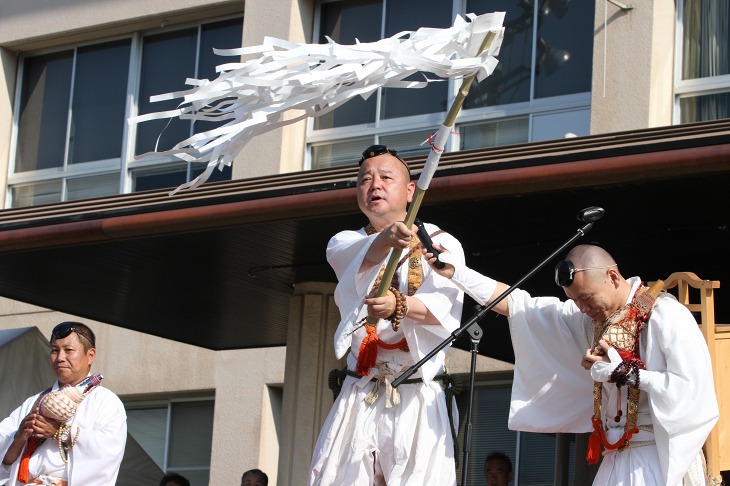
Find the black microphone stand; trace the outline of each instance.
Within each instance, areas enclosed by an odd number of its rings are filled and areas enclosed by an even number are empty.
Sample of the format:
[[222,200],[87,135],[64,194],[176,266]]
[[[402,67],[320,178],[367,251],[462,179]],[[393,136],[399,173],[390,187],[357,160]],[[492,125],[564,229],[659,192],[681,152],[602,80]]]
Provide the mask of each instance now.
[[551,260],[563,251],[578,239],[586,234],[592,227],[594,222],[605,215],[603,208],[589,207],[579,212],[577,218],[587,223],[576,231],[578,232],[521,278],[486,306],[477,306],[477,312],[464,324],[418,362],[404,372],[392,382],[392,386],[396,387],[411,376],[436,354],[460,337],[463,333],[468,332],[472,342],[471,351],[471,364],[466,417],[465,423],[464,452],[461,486],[466,486],[471,450],[471,421],[476,363],[478,352],[478,345],[482,335],[482,331],[478,323],[489,311]]

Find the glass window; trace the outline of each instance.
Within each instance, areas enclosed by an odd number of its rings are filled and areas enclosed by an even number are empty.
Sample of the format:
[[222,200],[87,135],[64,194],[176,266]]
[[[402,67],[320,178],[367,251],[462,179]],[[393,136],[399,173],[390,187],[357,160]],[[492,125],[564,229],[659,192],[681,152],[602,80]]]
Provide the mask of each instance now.
[[675,92],[676,98],[674,119],[676,123],[688,123],[720,119],[730,117],[730,2],[719,0],[685,0],[678,3],[678,14],[682,28],[682,33],[678,48],[678,65]]
[[[241,18],[230,20],[172,32],[145,36],[143,40],[141,68],[141,79],[138,100],[139,114],[144,114],[174,109],[178,107],[180,99],[150,102],[150,96],[190,89],[185,83],[186,78],[212,79],[218,76],[215,70],[216,66],[231,60],[214,54],[213,48],[223,49],[240,47],[242,40],[242,25]],[[197,122],[194,132],[191,122],[177,118],[144,122],[137,125],[136,155],[156,150],[167,150],[195,133],[214,128],[214,124],[210,122]]]
[[[77,52],[74,80],[71,126],[69,137],[69,163],[74,164],[78,163],[121,158],[123,134],[126,123],[126,99],[131,43],[129,39],[112,43],[79,48]],[[119,187],[113,187],[115,193]]]
[[72,71],[74,51],[67,51],[58,53],[26,58],[23,65],[24,73],[21,89],[17,151],[15,171],[22,172],[63,167],[65,154],[68,115],[71,92]]
[[[193,179],[202,173],[206,169],[206,164],[193,164],[177,163],[141,169],[136,169],[132,171],[132,191],[136,192],[159,189],[173,189],[188,181]],[[206,183],[229,180],[231,179],[232,170],[230,166],[226,166],[222,171],[215,169],[211,174]]]
[[530,97],[533,26],[533,11],[532,2],[516,2],[512,0],[468,0],[467,5],[467,11],[479,15],[496,11],[505,11],[505,34],[498,58],[499,62],[493,74],[480,83],[474,83],[464,102],[465,109],[487,106],[494,106],[529,101]]
[[[480,14],[498,11],[506,11],[504,40],[495,72],[481,83],[474,83],[457,119],[460,136],[445,149],[452,150],[531,141],[530,125],[534,114],[549,114],[568,107],[589,112],[592,68],[594,2],[572,2],[568,0],[519,1],[511,0],[465,0],[465,12]],[[406,138],[425,131],[433,132],[443,120],[455,96],[455,82],[445,80],[431,83],[424,89],[382,88],[367,100],[353,99],[338,109],[312,120],[312,168],[325,167],[353,161],[353,155],[338,157],[337,162],[329,155],[326,144],[338,145],[337,151],[362,138],[362,126],[366,125],[375,143],[383,143],[385,137]],[[421,27],[445,28],[453,23],[453,13],[462,9],[462,0],[341,0],[320,3],[320,42],[326,42],[327,36],[340,43],[369,42]],[[554,133],[588,133],[589,118],[581,118],[579,126],[555,127]],[[408,80],[423,80],[431,74],[417,73]],[[546,100],[560,96],[567,101],[565,105]],[[519,128],[511,129],[517,115],[523,121]],[[411,145],[393,147],[399,150],[410,150]],[[510,119],[505,126],[500,119]]]
[[118,192],[120,185],[120,172],[115,172],[108,174],[103,174],[80,177],[68,178],[66,183],[67,187],[67,195],[66,200],[78,200],[104,196]]
[[[364,42],[373,42],[382,38],[382,0],[358,0],[357,1],[324,3],[321,7],[321,14],[320,43],[327,43],[327,37],[340,44],[353,44],[357,41]],[[377,95],[371,95],[367,100],[356,98],[349,101],[341,107],[326,114],[316,118],[314,123],[315,129],[322,129],[369,123],[373,123],[375,119]]]
[[729,36],[730,16],[730,3],[725,0],[683,0],[683,48],[682,79],[693,79],[725,75],[730,74],[730,40]]
[[[150,96],[189,89],[185,84],[185,79],[195,77],[197,42],[197,29],[192,28],[179,31],[147,36],[143,40],[141,67],[141,75],[138,102],[138,112],[141,114],[176,109],[180,102],[179,98],[151,103]],[[177,143],[192,135],[189,121],[172,118],[170,119],[152,120],[137,125],[136,155],[158,150],[168,150]]]
[[[388,88],[382,89],[382,118],[387,119],[431,113],[446,112],[449,83],[430,74],[422,73],[417,73],[404,80],[411,81],[423,81],[428,78],[436,80],[423,88],[415,89]],[[451,14],[452,6],[450,2],[442,0],[388,0],[386,4],[385,28],[383,37],[390,37],[404,31],[414,31],[421,27],[446,28],[452,24]]]
[[[75,47],[52,53],[29,54],[23,58],[18,94],[18,127],[14,147],[14,164],[8,176],[12,207],[18,207],[117,194],[125,186],[138,190],[174,187],[195,177],[205,169],[205,164],[186,164],[170,157],[158,158],[153,162],[132,159],[136,155],[155,150],[164,150],[196,133],[213,128],[218,124],[207,122],[193,123],[177,119],[139,123],[136,130],[127,131],[127,119],[133,114],[143,114],[175,108],[180,100],[149,103],[150,96],[189,88],[185,83],[186,78],[216,78],[215,66],[230,60],[214,54],[213,48],[233,48],[242,46],[242,19],[238,17],[150,35],[134,35],[128,38]],[[174,178],[140,175],[142,189],[136,189],[137,171],[151,167],[168,166],[158,173],[166,172]],[[210,181],[231,179],[231,169],[215,171]],[[137,103],[128,103],[137,83]],[[130,81],[130,73],[139,73],[138,79]]]
[[681,123],[689,123],[703,121],[707,121],[730,118],[730,92],[725,93],[711,94],[700,96],[684,97],[680,99]]
[[194,401],[171,401],[169,403],[146,406],[140,405],[129,406],[127,410],[127,420],[128,432],[164,472],[178,472],[190,480],[192,486],[206,486],[209,480],[214,412],[214,400],[196,400]]
[[15,207],[26,207],[61,202],[61,194],[63,181],[58,179],[35,183],[18,185],[11,187],[11,195],[13,199]]
[[534,98],[543,98],[591,91],[593,52],[594,20],[594,2],[572,2],[568,0],[558,0],[556,1],[544,1],[538,10],[538,22],[536,46],[535,85]]
[[356,163],[359,159],[359,154],[366,148],[374,143],[372,138],[356,138],[340,142],[336,142],[319,145],[312,145],[313,158],[318,161],[317,168],[325,168],[344,165],[350,165]]
[[64,167],[66,163],[72,164],[110,159],[120,160],[123,134],[125,124],[126,100],[131,41],[127,39],[63,52],[26,58],[21,93],[18,145],[15,172],[23,172]]
[[[554,476],[557,435],[520,432],[511,431],[507,427],[510,405],[511,385],[490,385],[482,384],[475,387],[474,399],[472,409],[472,437],[467,486],[481,486],[485,484],[484,461],[490,453],[498,451],[507,455],[511,460],[514,472],[513,484],[523,486],[546,486],[554,484]],[[459,435],[459,447],[460,467],[457,471],[457,478],[462,478],[464,429],[463,417],[466,417],[467,389],[456,398],[461,419]],[[575,445],[570,433],[567,468],[569,472],[568,484],[573,485],[575,457]]]
[[[186,78],[213,79],[217,77],[216,66],[230,60],[214,54],[213,48],[222,49],[240,47],[242,40],[242,21],[238,18],[173,32],[144,36],[142,54],[141,81],[139,93],[139,114],[176,109],[180,103],[180,99],[150,102],[150,96],[189,89],[185,84]],[[197,133],[212,129],[226,122],[194,122],[173,118],[145,122],[137,125],[137,133],[135,153],[139,155],[153,151],[169,150],[176,144]],[[180,164],[178,159],[174,159],[167,169],[138,172],[137,168],[132,171],[133,191],[176,187],[190,180],[205,169],[205,164],[194,164],[189,168]],[[208,181],[229,180],[232,171],[228,168],[223,171],[215,171]]]
[[460,126],[459,130],[461,142],[460,150],[466,150],[475,149],[490,146],[496,146],[512,144],[516,144],[524,141],[528,138],[529,128],[529,120],[526,116],[521,118],[511,119],[489,123],[468,124]]

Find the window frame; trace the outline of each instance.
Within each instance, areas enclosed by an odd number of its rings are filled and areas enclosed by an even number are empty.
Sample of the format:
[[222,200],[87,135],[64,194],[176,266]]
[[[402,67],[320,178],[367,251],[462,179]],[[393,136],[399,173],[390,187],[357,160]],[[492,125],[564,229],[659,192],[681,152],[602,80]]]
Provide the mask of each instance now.
[[[208,402],[212,403],[214,410],[213,416],[215,417],[215,394],[201,394],[203,395],[191,397],[173,397],[165,399],[160,399],[124,401],[125,411],[136,410],[165,409],[166,411],[163,466],[160,466],[164,473],[175,472],[185,475],[185,471],[202,471],[207,470],[210,476],[212,461],[212,453],[208,463],[208,467],[197,466],[182,468],[169,466],[169,459],[173,405],[181,403],[204,402]],[[212,452],[213,443],[211,439],[211,450]],[[140,447],[147,452],[140,443]],[[214,431],[211,429],[211,438]],[[131,438],[137,439],[130,434]]]
[[672,124],[677,125],[682,123],[681,103],[683,99],[718,94],[730,94],[730,74],[690,79],[683,79],[684,57],[684,8],[685,0],[679,0],[676,7],[675,30],[674,97],[672,115]]
[[[470,454],[469,474],[466,484],[475,486],[484,484],[483,466],[486,455],[497,450],[504,453],[512,459],[513,477],[511,484],[525,484],[520,481],[520,476],[526,474],[522,461],[526,439],[531,436],[548,436],[552,438],[552,451],[554,456],[560,445],[568,436],[574,436],[573,445],[578,434],[536,433],[507,430],[508,433],[514,434],[514,450],[505,450],[490,448],[486,450],[475,450],[474,445],[478,443],[474,436],[471,437],[472,448]],[[505,390],[511,389],[514,379],[513,372],[507,373],[497,373],[494,377],[486,376],[477,377],[474,384],[474,394],[500,389]],[[463,459],[466,422],[461,421],[458,434],[459,448],[458,452],[460,461],[456,477],[461,478],[463,474]],[[567,460],[568,472],[568,484],[574,484],[575,465],[579,458],[569,453],[562,459]],[[457,398],[459,409],[468,406],[468,388]],[[472,431],[477,430],[478,426],[479,411],[472,409]],[[555,469],[558,465],[557,460],[553,458],[553,476],[545,479],[545,484],[552,484],[555,474]],[[509,397],[505,405],[505,410],[509,412]],[[472,396],[472,407],[479,405]],[[568,443],[572,442],[568,438]]]
[[[313,150],[315,147],[367,138],[362,146],[381,143],[379,137],[429,130],[435,131],[443,122],[458,93],[461,83],[448,78],[447,109],[441,112],[387,119],[381,116],[381,87],[372,95],[377,97],[375,122],[369,123],[314,130],[314,117],[307,120],[304,170],[319,169],[323,166],[315,166]],[[524,116],[528,118],[527,142],[533,142],[532,120],[534,116],[582,109],[591,111],[591,91],[535,99],[535,74],[533,68],[530,77],[530,100],[516,103],[460,110],[456,118],[454,134],[448,139],[445,151],[450,152],[460,150],[461,142],[458,126],[480,122],[497,122],[501,120]],[[321,30],[322,5],[347,0],[321,0],[316,3],[314,11],[313,38],[318,38]],[[466,0],[452,0],[452,19],[457,15],[463,15],[466,8]],[[537,49],[533,46],[531,57],[532,67],[537,61]],[[533,20],[532,31],[533,44],[537,33],[537,22]],[[385,3],[383,3],[383,23],[385,23]],[[537,6],[533,12],[537,17]],[[353,164],[357,161],[353,158]]]
[[[139,170],[170,167],[183,164],[187,166],[187,180],[191,180],[195,169],[190,162],[183,161],[173,156],[152,155],[144,157],[135,153],[136,135],[136,125],[129,125],[128,119],[137,115],[139,111],[138,101],[141,81],[142,53],[144,38],[168,32],[196,28],[198,32],[198,46],[200,46],[200,34],[204,25],[239,19],[243,29],[243,18],[241,14],[232,14],[225,16],[198,20],[174,25],[141,30],[127,34],[98,38],[93,40],[22,53],[18,63],[15,82],[16,90],[13,101],[13,114],[10,136],[5,205],[6,208],[21,207],[15,205],[14,189],[23,186],[59,181],[61,189],[58,201],[63,202],[71,201],[68,191],[68,180],[78,178],[115,173],[119,175],[119,183],[115,194],[127,194],[132,192],[134,171]],[[59,167],[20,172],[15,172],[19,146],[20,108],[22,97],[21,91],[27,58],[69,51],[73,51],[73,63],[71,75],[71,89],[73,89],[78,50],[85,47],[110,43],[130,39],[130,52],[124,110],[125,116],[120,144],[120,157],[116,158],[71,164],[68,160],[68,152],[70,123],[67,123],[64,150],[63,165]],[[72,114],[71,98],[67,111],[69,121]],[[196,51],[196,67],[200,61],[200,47]]]

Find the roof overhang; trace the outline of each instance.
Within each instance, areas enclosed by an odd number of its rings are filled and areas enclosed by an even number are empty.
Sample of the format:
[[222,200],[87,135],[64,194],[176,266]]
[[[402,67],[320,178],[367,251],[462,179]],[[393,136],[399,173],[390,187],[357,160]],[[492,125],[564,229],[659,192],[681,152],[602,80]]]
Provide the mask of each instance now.
[[[361,227],[364,221],[355,204],[355,165],[212,184],[171,197],[163,190],[4,211],[0,213],[0,295],[17,300],[212,349],[227,349],[285,345],[288,302],[295,282],[335,280],[325,260],[324,249],[329,238],[340,229]],[[423,219],[434,222],[461,239],[470,265],[506,282],[515,281],[576,232],[575,213],[586,206],[603,206],[607,213],[586,238],[605,245],[621,263],[624,274],[641,273],[647,279],[661,278],[676,270],[692,270],[703,278],[721,280],[730,270],[719,252],[727,247],[727,188],[730,181],[730,120],[443,154],[420,211]],[[546,267],[525,285],[531,290],[559,295]],[[499,323],[497,345],[483,344],[479,349],[498,359],[509,359],[512,351],[504,348],[505,328]],[[422,168],[423,159],[408,160],[415,174]]]

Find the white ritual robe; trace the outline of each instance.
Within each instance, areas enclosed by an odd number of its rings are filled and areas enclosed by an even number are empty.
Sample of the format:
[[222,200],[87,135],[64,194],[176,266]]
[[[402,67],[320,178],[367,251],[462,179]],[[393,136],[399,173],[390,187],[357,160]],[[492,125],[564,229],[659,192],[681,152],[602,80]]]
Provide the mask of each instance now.
[[[60,457],[57,441],[49,438],[32,454],[29,465],[29,475],[31,479],[43,474],[48,474],[68,480],[69,486],[114,486],[116,481],[123,455],[127,437],[126,414],[121,400],[110,390],[98,385],[80,404],[76,414],[70,423],[72,437],[79,430],[78,440],[69,453],[68,463],[63,463]],[[0,423],[0,458],[4,457],[22,420],[30,412],[39,394],[29,398],[8,417]],[[6,480],[5,486],[14,486],[22,484],[16,480],[20,462],[20,457],[12,465],[6,466],[0,464],[0,485]],[[58,390],[58,383],[55,383],[52,391]]]
[[[680,484],[719,416],[710,361],[706,343],[691,312],[670,296],[659,299],[645,328],[646,348],[641,347],[641,358],[648,369],[640,374],[641,395],[637,425],[653,425],[653,433],[642,431],[632,437],[632,442],[655,440],[656,445],[642,446],[605,454],[594,482],[595,486],[674,486]],[[593,381],[589,372],[582,368],[581,361],[593,338],[593,324],[590,318],[581,313],[572,301],[563,302],[556,298],[542,297],[532,298],[526,291],[516,290],[510,296],[510,327],[516,361],[508,428],[519,431],[580,433],[592,431],[593,400],[592,395]],[[611,427],[607,433],[609,442],[615,442],[621,436],[626,417],[626,389],[621,390],[622,419],[615,423],[618,399],[616,385],[605,383],[603,387],[603,404],[604,423]],[[633,284],[630,300],[641,281],[635,277],[628,281]]]
[[[385,386],[381,386],[377,400],[371,406],[363,400],[375,385],[370,379],[392,371],[394,378],[421,359],[459,327],[464,294],[447,280],[435,273],[422,258],[423,282],[415,295],[439,321],[441,325],[425,325],[404,317],[398,331],[393,331],[389,321],[381,320],[377,326],[378,337],[388,343],[395,343],[406,337],[410,351],[378,349],[378,359],[369,376],[359,379],[348,376],[324,424],[315,448],[309,480],[309,485],[362,485],[387,484],[391,486],[447,486],[456,484],[454,448],[444,393],[440,383],[432,378],[443,369],[445,350],[440,351],[410,378],[422,377],[424,383],[399,385],[400,403],[387,409]],[[367,315],[367,309],[362,304],[377,277],[380,266],[360,274],[359,269],[364,256],[376,235],[369,236],[362,230],[340,232],[331,239],[327,249],[327,257],[339,280],[334,298],[341,312],[342,320],[335,336],[335,347],[338,358],[350,351],[347,368],[354,371],[360,345],[367,332],[362,327],[350,335],[354,323]],[[433,238],[434,242],[444,246],[463,264],[464,258],[460,243],[450,235],[443,233]],[[401,291],[407,292],[408,266],[407,260],[397,269]],[[426,228],[431,235],[439,228],[427,223]],[[458,431],[458,416],[453,406],[455,426]]]

